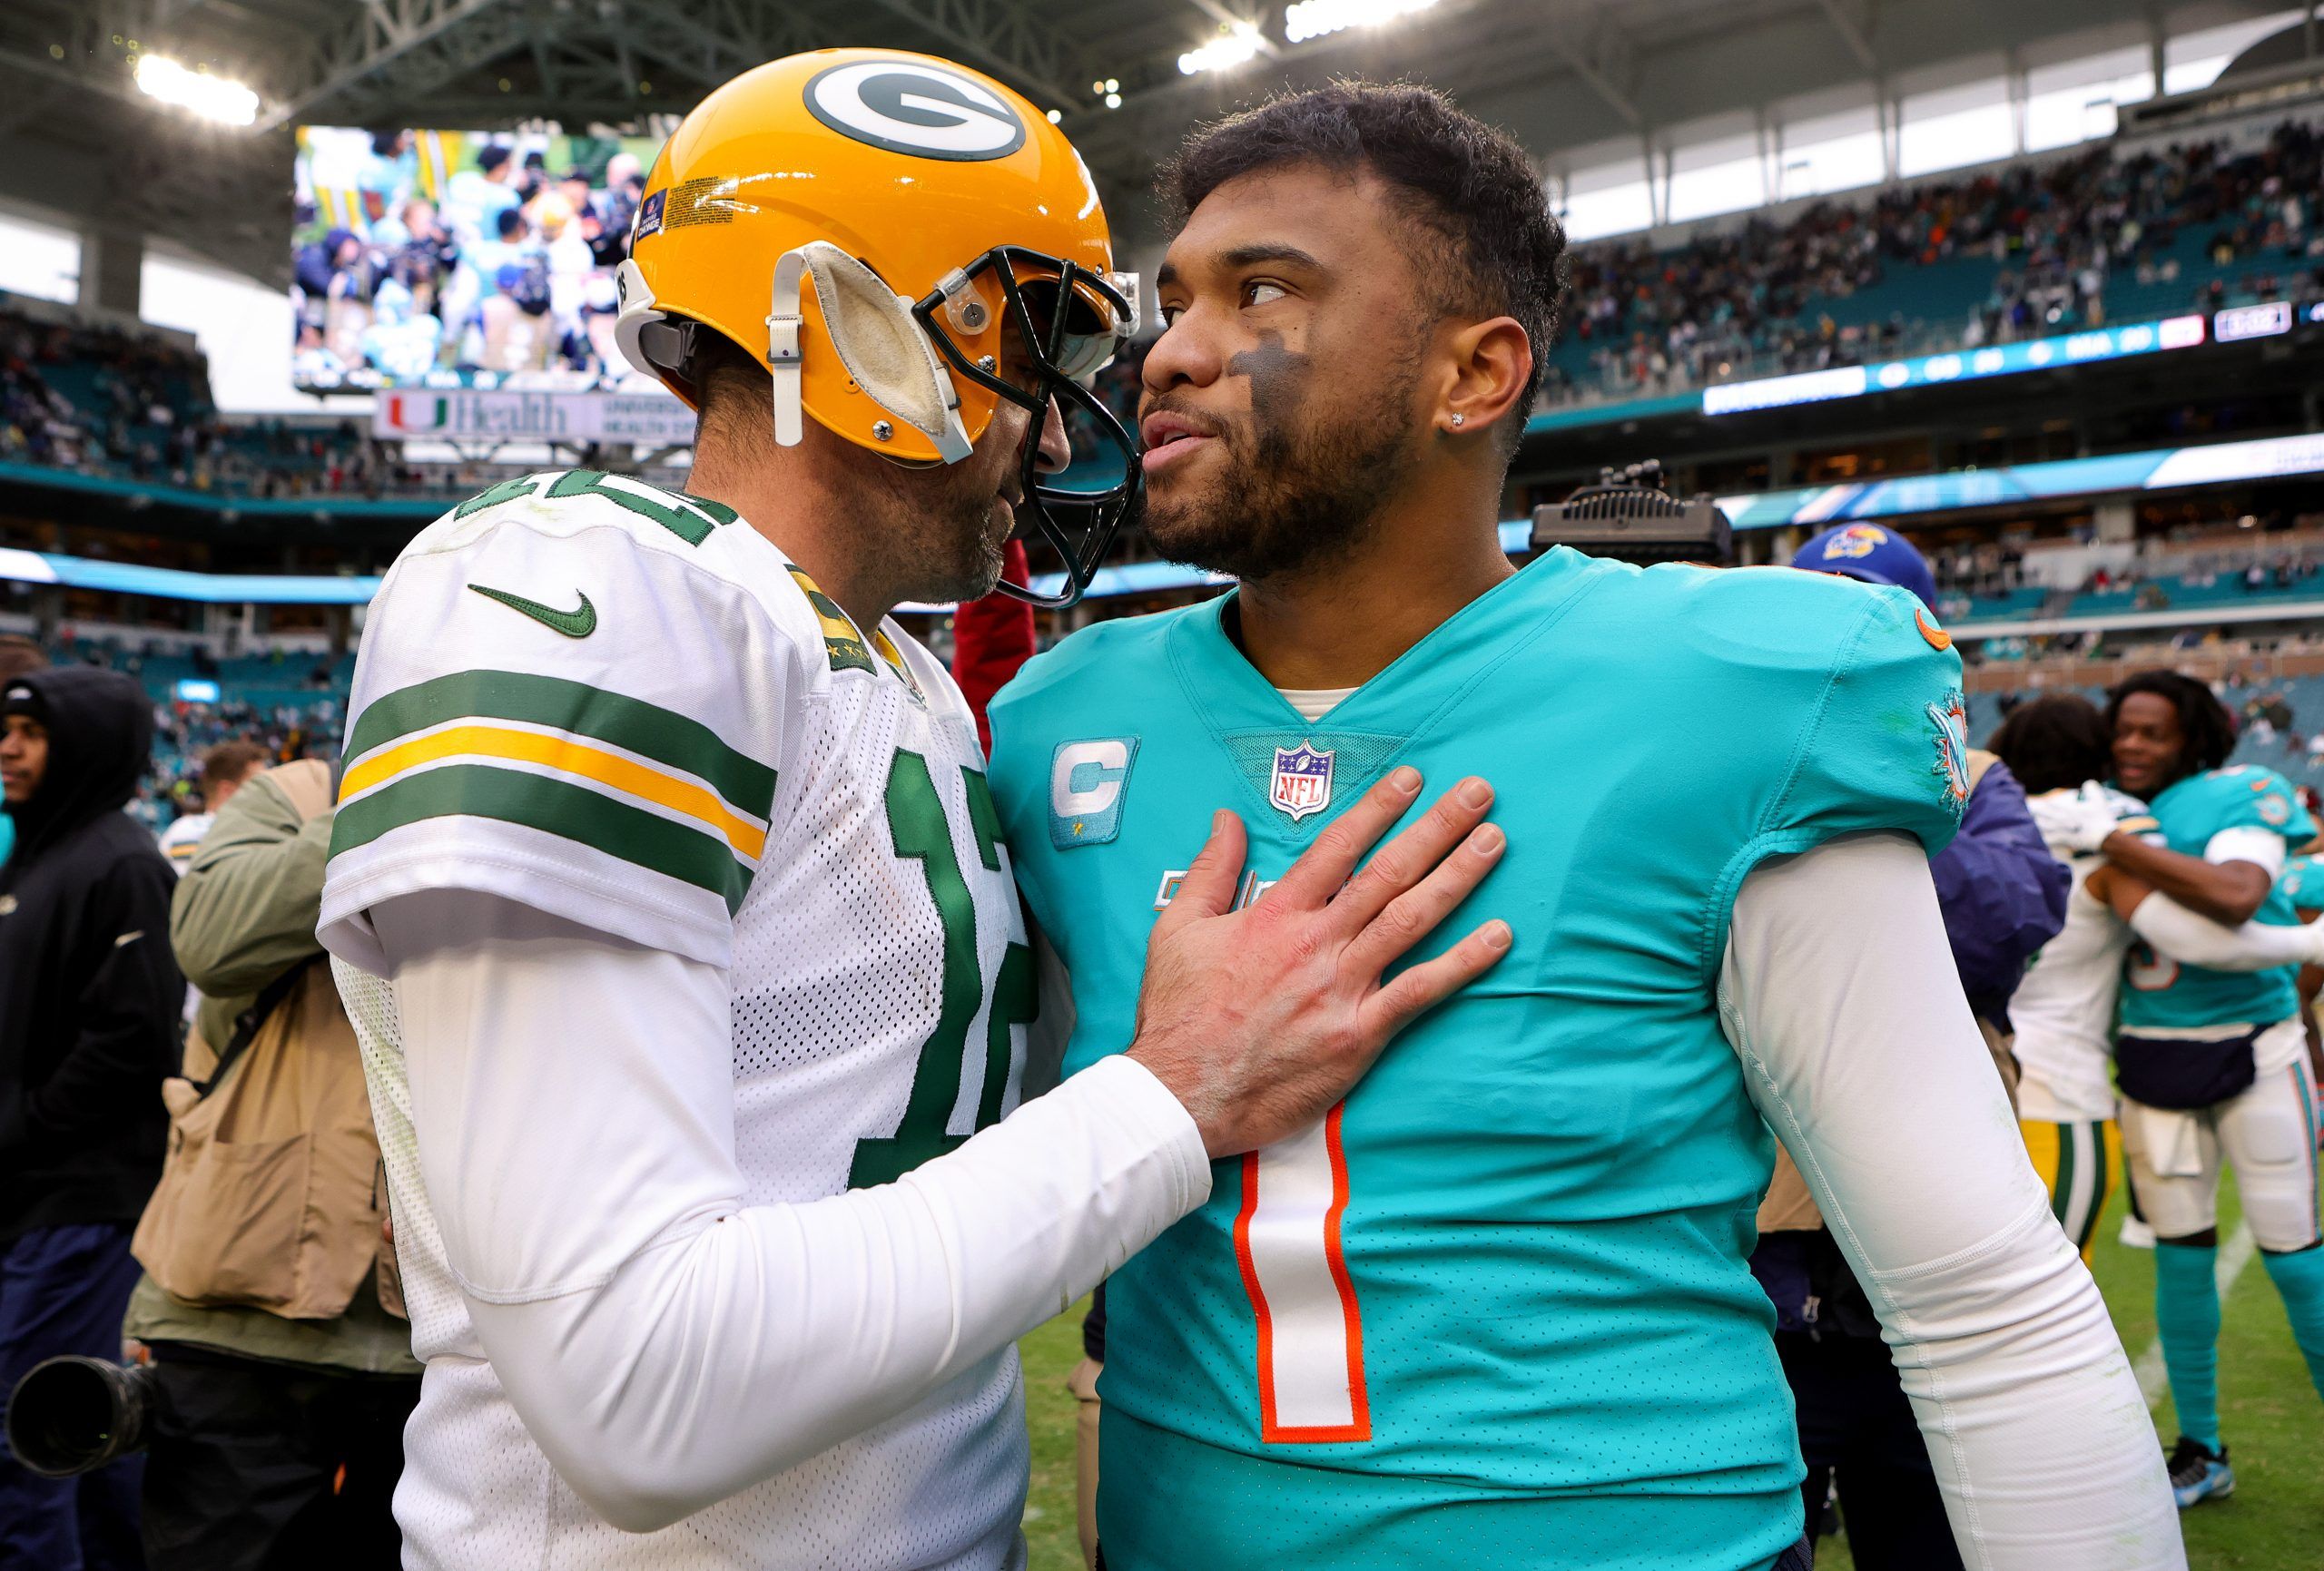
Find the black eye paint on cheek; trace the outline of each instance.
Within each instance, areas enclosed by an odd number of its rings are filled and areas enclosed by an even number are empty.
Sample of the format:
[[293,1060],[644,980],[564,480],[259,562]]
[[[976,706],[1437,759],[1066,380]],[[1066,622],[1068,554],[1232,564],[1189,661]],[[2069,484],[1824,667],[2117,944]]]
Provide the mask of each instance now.
[[1251,385],[1252,422],[1260,451],[1253,457],[1264,464],[1282,462],[1297,423],[1297,415],[1311,391],[1315,368],[1311,355],[1289,349],[1280,330],[1261,331],[1256,346],[1227,358],[1225,368],[1229,376],[1246,378]]
[[1228,375],[1248,378],[1253,384],[1254,406],[1280,399],[1295,403],[1303,398],[1313,373],[1312,357],[1288,348],[1280,330],[1261,331],[1256,347],[1230,357],[1225,365]]

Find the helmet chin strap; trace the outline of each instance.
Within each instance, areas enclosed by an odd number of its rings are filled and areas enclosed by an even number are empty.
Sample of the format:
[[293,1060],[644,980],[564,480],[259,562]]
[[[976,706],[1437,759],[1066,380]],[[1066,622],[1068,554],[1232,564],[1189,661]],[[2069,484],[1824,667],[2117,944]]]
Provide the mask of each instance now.
[[812,241],[782,255],[773,274],[767,361],[772,375],[773,423],[778,444],[795,447],[803,439],[802,276],[813,282],[826,339],[852,378],[880,409],[924,434],[937,448],[940,461],[949,464],[966,458],[973,448],[960,417],[958,390],[912,311],[912,302],[893,293],[869,268],[828,241]]
[[773,420],[776,442],[783,447],[796,447],[803,440],[800,295],[799,280],[806,263],[803,250],[793,250],[779,258],[773,274],[770,316],[765,319],[769,333],[768,362],[772,375]]

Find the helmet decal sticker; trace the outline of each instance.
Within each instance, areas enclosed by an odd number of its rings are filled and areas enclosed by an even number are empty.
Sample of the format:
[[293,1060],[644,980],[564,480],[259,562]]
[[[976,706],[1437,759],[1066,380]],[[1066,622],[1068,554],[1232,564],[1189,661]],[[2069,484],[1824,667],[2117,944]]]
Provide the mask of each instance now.
[[1028,131],[1017,110],[984,84],[970,77],[917,61],[897,59],[854,63],[834,66],[813,76],[804,89],[805,106],[819,122],[844,136],[886,151],[937,160],[975,162],[1001,158],[1024,146]]

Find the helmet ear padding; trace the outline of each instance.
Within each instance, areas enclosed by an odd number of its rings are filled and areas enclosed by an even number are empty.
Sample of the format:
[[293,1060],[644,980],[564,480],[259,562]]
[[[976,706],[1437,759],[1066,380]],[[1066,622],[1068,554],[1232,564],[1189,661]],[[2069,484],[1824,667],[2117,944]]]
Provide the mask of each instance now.
[[644,274],[634,260],[624,260],[615,271],[617,310],[615,333],[617,349],[631,367],[641,374],[659,378],[668,369],[656,364],[641,349],[640,336],[646,325],[665,320]]
[[911,314],[911,301],[895,294],[871,269],[829,241],[815,241],[783,254],[774,270],[769,326],[776,437],[783,445],[795,445],[803,437],[801,361],[811,349],[801,341],[800,277],[803,272],[812,280],[829,347],[872,404],[928,437],[945,464],[966,458],[972,448],[960,414],[960,395],[935,349]]

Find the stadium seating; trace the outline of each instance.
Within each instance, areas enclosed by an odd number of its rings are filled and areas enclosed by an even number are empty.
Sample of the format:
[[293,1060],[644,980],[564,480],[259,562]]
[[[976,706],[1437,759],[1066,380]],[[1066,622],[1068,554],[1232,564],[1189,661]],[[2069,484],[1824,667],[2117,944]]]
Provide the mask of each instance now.
[[59,663],[102,664],[137,676],[158,703],[174,701],[182,681],[213,681],[220,686],[222,701],[263,709],[312,704],[320,693],[344,696],[351,682],[354,658],[351,651],[335,659],[318,653],[279,651],[220,659],[196,653],[135,652],[117,640],[67,637],[52,649],[52,658]]
[[[2324,791],[2324,755],[2309,751],[2309,740],[2324,728],[2324,675],[2301,675],[2264,682],[2214,682],[2214,690],[2240,723],[2239,741],[2229,761],[2232,764],[2257,764],[2274,770],[2297,784],[2312,785]],[[2005,717],[2003,693],[1986,690],[1968,694],[1968,735],[1981,745]],[[2017,693],[2025,696],[2049,692],[2077,691],[2102,706],[2107,698],[2102,687],[2069,684],[2041,686],[2030,680]],[[2271,722],[2260,724],[2256,712],[2259,701],[2279,700],[2293,723],[2287,728]],[[2151,663],[2162,666],[2172,663],[2158,655]],[[2028,667],[2028,678],[2038,674],[2037,668]]]
[[[2289,123],[2250,152],[2211,142],[2122,157],[2104,149],[1881,191],[1870,198],[1822,200],[1780,221],[1753,215],[1661,250],[1636,239],[1579,246],[1567,325],[1547,361],[1546,403],[1581,402],[1672,392],[1702,384],[2061,332],[2089,322],[2142,320],[2269,299],[2323,297],[2324,217],[2309,221],[2323,174],[2314,130]],[[0,457],[238,497],[451,494],[462,482],[434,468],[407,466],[350,421],[329,427],[223,418],[211,406],[202,357],[178,345],[86,324],[54,321],[0,297]],[[1137,396],[1132,366],[1100,384],[1107,400],[1127,414]]]
[[[139,648],[117,637],[64,634],[50,645],[50,659],[59,663],[96,664],[129,673],[139,679],[154,702],[155,734],[153,768],[131,810],[157,829],[166,825],[200,769],[202,754],[216,742],[237,738],[257,741],[279,756],[336,756],[353,671],[353,652],[333,658],[317,652],[275,651],[221,658],[200,653]],[[215,682],[220,696],[213,702],[182,698],[181,682]]]
[[82,474],[136,482],[166,484],[224,496],[280,497],[451,492],[455,482],[437,468],[403,466],[351,420],[327,426],[223,417],[212,407],[203,357],[163,339],[68,319],[0,298],[0,461],[72,469]]
[[[2128,556],[2115,555],[2075,586],[2019,581],[2021,573],[2055,581],[2058,575],[2027,567],[2025,549],[1990,544],[1973,551],[1942,550],[1934,565],[1940,592],[1937,609],[1950,625],[1967,632],[1983,623],[2108,616],[2131,613],[2190,612],[2196,622],[2205,610],[2315,602],[2324,594],[2324,514],[2288,512],[2271,515],[2269,526],[2184,529],[2143,540]],[[2033,551],[2083,548],[2066,540],[2034,545]]]
[[2324,224],[2312,211],[2319,184],[2319,136],[2310,126],[2287,123],[2254,150],[2214,141],[2118,156],[2108,149],[1885,190],[1862,205],[1847,199],[1817,201],[1780,222],[1756,215],[1659,250],[1637,239],[1577,247],[1573,319],[1549,359],[1551,403],[1664,394],[1702,384],[2059,333],[2093,323],[2146,320],[2268,299],[2323,297]]

